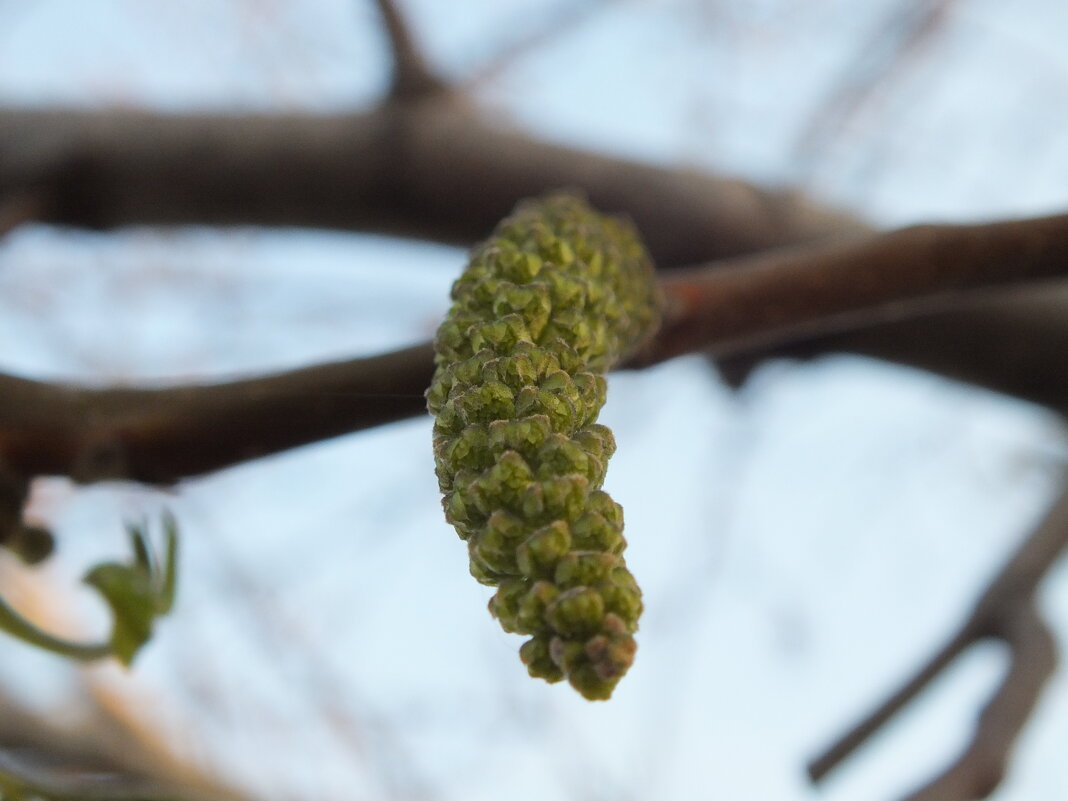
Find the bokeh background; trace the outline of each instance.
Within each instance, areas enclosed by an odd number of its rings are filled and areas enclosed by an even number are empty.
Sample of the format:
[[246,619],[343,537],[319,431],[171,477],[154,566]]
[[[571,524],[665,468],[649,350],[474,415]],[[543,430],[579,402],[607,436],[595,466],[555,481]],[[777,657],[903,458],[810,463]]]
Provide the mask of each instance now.
[[[467,576],[465,549],[441,517],[426,419],[411,420],[249,463],[163,491],[118,484],[79,487],[55,478],[36,482],[31,512],[56,528],[60,553],[41,569],[0,560],[2,591],[34,617],[70,633],[102,632],[107,617],[78,580],[88,565],[126,552],[122,523],[173,509],[184,533],[179,604],[130,673],[111,665],[78,670],[17,644],[0,641],[0,708],[39,716],[38,725],[81,732],[161,774],[268,799],[737,799],[891,799],[928,777],[959,750],[1006,663],[998,648],[978,648],[818,791],[805,781],[804,763],[889,691],[940,643],[1056,491],[1067,453],[1063,423],[1041,409],[904,369],[850,357],[763,365],[738,392],[725,386],[705,360],[689,356],[644,372],[613,375],[604,416],[620,443],[605,486],[627,511],[628,557],[647,597],[637,664],[609,704],[587,704],[566,688],[530,681],[515,654],[520,639],[502,633],[484,609],[489,592]],[[1068,203],[1068,6],[1054,0],[960,0],[956,2],[732,0],[406,0],[404,7],[432,65],[469,90],[484,113],[553,141],[666,165],[722,171],[766,184],[791,184],[885,226],[923,220],[974,220],[1063,210]],[[126,229],[102,234],[27,225],[0,241],[0,351],[4,372],[99,385],[212,379],[382,351],[429,338],[446,307],[448,287],[465,262],[462,250],[379,237],[300,230]],[[9,0],[0,3],[0,106],[327,113],[371,107],[385,90],[389,61],[378,17],[370,0]],[[1021,741],[999,801],[1068,798],[1068,677],[1059,673]],[[1068,643],[1068,567],[1061,565],[1044,584],[1040,601],[1062,644]]]

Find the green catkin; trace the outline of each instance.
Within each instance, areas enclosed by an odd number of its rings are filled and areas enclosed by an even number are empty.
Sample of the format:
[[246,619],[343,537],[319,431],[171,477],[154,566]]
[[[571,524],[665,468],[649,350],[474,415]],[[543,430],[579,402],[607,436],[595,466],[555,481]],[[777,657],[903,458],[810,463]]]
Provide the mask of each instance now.
[[560,194],[521,203],[472,254],[467,268],[452,288],[453,305],[436,336],[436,371],[426,398],[434,418],[434,454],[446,518],[468,544],[471,573],[481,582],[498,588],[488,606],[505,631],[529,635],[519,652],[531,675],[553,682],[566,678],[586,699],[606,699],[633,661],[642,594],[623,560],[622,510],[601,488],[615,443],[611,431],[595,422],[606,396],[605,372],[654,333],[659,317],[659,297],[651,263],[630,223],[599,215],[577,196]]

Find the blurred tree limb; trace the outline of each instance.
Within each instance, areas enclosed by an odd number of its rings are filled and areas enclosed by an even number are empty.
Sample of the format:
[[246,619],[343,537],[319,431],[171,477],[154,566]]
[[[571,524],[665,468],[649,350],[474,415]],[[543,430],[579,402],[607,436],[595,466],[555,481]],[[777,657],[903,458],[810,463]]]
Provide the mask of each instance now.
[[0,792],[18,790],[25,798],[78,801],[132,801],[137,798],[147,801],[252,801],[249,797],[198,771],[188,763],[181,764],[162,759],[146,744],[119,727],[107,724],[91,728],[48,721],[24,709],[6,696],[0,696]]
[[814,781],[819,781],[863,744],[968,649],[980,641],[991,640],[1003,642],[1010,652],[1010,667],[981,713],[971,740],[960,755],[946,770],[906,797],[903,801],[950,801],[985,798],[999,785],[1008,765],[1012,749],[1057,664],[1056,647],[1048,627],[1037,612],[1035,596],[1038,585],[1068,545],[1068,487],[1053,504],[1049,512],[989,583],[964,622],[937,653],[896,693],[810,763],[809,772]]
[[390,47],[392,68],[389,100],[403,101],[446,92],[450,87],[430,70],[404,16],[393,0],[375,0]]
[[661,268],[689,264],[867,228],[846,214],[832,211],[793,192],[763,189],[736,180],[638,163],[544,142],[474,113],[449,95],[410,102],[390,102],[369,112],[334,116],[288,115],[166,115],[132,111],[0,110],[0,204],[30,194],[37,198],[36,221],[93,228],[156,224],[304,226],[385,233],[466,245],[483,238],[519,199],[563,187],[580,187],[595,207],[632,216]]
[[[635,220],[660,268],[668,269],[868,231],[863,223],[790,192],[763,189],[735,180],[646,165],[550,144],[487,122],[443,97],[409,103],[391,103],[367,113],[333,117],[188,115],[172,116],[136,112],[0,111],[0,207],[18,208],[17,219],[102,228],[133,224],[298,225],[380,232],[467,244],[483,237],[519,198],[566,186],[582,188],[599,209],[625,212]],[[962,311],[924,313],[922,321],[872,319],[861,337],[802,337],[808,354],[855,350],[936,371],[1045,403],[1065,399],[1066,369],[1045,358],[1051,344],[1068,341],[1068,306],[1037,293],[992,299]],[[778,346],[747,354],[748,363],[779,355]],[[1005,349],[1017,358],[1006,376]],[[925,345],[951,352],[930,358]],[[915,341],[920,330],[924,348],[901,344]],[[993,341],[989,334],[995,330],[1012,336]],[[981,340],[996,347],[982,349],[969,344]]]
[[[165,484],[260,456],[426,412],[423,394],[432,370],[432,351],[427,343],[391,353],[230,382],[155,389],[93,389],[0,376],[0,458],[17,475],[61,474],[83,482],[119,479]],[[975,226],[921,226],[840,241],[789,248],[666,274],[660,282],[668,302],[663,329],[630,366],[648,365],[691,352],[710,352],[721,358],[750,356],[792,343],[960,304],[974,294],[1004,286],[1024,285],[1068,275],[1068,215]],[[1032,382],[1035,378],[1012,359],[994,387],[1026,395],[1030,384],[1011,382],[1015,375]],[[1052,408],[1068,414],[1068,396],[1047,398]],[[1015,354],[1020,338],[1008,337]]]

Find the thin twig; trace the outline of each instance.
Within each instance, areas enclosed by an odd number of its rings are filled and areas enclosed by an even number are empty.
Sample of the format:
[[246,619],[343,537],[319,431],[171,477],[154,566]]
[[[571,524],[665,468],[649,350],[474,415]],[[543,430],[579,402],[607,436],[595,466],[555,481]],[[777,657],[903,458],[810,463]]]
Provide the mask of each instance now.
[[921,667],[903,686],[860,722],[837,740],[808,765],[808,773],[813,782],[818,782],[848,758],[902,709],[913,700],[939,675],[975,642],[975,632],[966,624]]
[[396,100],[407,100],[445,92],[450,87],[429,69],[405,19],[394,0],[375,0],[384,24],[391,51],[393,72],[390,97]]
[[950,767],[904,801],[964,801],[988,796],[1001,780],[1012,749],[1057,661],[1052,635],[1034,608],[1034,596],[1037,586],[1068,545],[1068,491],[1066,487],[1043,520],[994,577],[976,603],[970,615],[940,650],[897,692],[811,762],[808,771],[813,781],[820,781],[861,746],[899,710],[923,690],[966,650],[983,639],[996,639],[1004,642],[1011,652],[1011,665],[1001,684],[981,714],[971,743]]
[[1005,610],[1005,623],[997,626],[1011,653],[1011,662],[1008,673],[980,715],[971,742],[953,764],[921,788],[906,797],[903,801],[947,801],[954,798],[963,801],[987,797],[997,788],[1004,776],[1016,741],[1038,702],[1046,682],[1052,676],[1057,664],[1056,646],[1051,631],[1030,602]]

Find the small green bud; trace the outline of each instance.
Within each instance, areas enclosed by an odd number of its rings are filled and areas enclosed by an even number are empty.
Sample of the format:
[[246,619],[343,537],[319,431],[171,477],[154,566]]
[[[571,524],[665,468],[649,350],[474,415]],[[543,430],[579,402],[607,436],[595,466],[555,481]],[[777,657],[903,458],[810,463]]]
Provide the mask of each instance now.
[[620,554],[625,546],[625,541],[621,532],[621,528],[607,521],[603,516],[596,512],[586,511],[572,525],[573,544],[577,549],[599,551],[610,554]]
[[586,476],[589,468],[589,458],[581,446],[570,439],[560,434],[552,434],[545,442],[538,452],[537,457],[538,467],[535,476],[540,479],[548,479],[555,476],[578,475]]
[[567,396],[556,395],[547,390],[531,385],[522,389],[515,398],[515,413],[519,416],[545,415],[548,419],[554,432],[563,433],[574,430],[574,422],[579,415],[575,406]]
[[509,418],[515,415],[514,393],[502,382],[488,382],[469,389],[458,396],[455,401],[459,414],[467,424],[476,423],[488,424],[494,420]]
[[613,569],[622,566],[622,561],[618,556],[600,551],[582,551],[574,550],[566,555],[557,563],[554,578],[557,585],[567,588],[582,586],[595,586],[608,579]]
[[542,633],[525,642],[520,648],[519,654],[522,662],[527,666],[528,672],[532,677],[541,678],[551,683],[558,682],[564,678],[564,674],[550,656],[550,649],[547,636]]
[[510,633],[522,633],[517,622],[519,606],[529,587],[528,583],[523,579],[507,578],[501,581],[497,591],[491,598],[488,605],[490,613],[499,620],[504,630]]
[[565,591],[546,609],[546,617],[553,628],[560,636],[571,639],[589,637],[597,632],[605,614],[604,600],[596,590],[590,587],[580,586]]
[[542,580],[535,583],[520,601],[517,612],[517,621],[521,633],[535,634],[544,629],[546,621],[545,617],[547,608],[554,602],[562,592],[556,585],[549,581]]
[[587,411],[587,415],[580,421],[580,425],[584,427],[595,423],[598,413],[605,403],[607,394],[607,381],[602,375],[583,372],[575,375],[573,382]]
[[537,375],[534,365],[528,354],[520,353],[514,355],[497,359],[487,364],[483,374],[483,381],[497,380],[503,382],[514,392],[518,392],[524,388],[535,383]]
[[544,498],[545,511],[554,516],[569,520],[575,520],[580,516],[586,503],[589,491],[589,482],[583,475],[565,474],[547,479],[541,482]]
[[513,450],[525,456],[536,452],[552,433],[551,425],[546,415],[533,415],[512,420],[498,420],[490,423],[488,432],[490,448],[497,454],[507,450]]
[[478,471],[482,471],[492,464],[492,456],[488,451],[489,436],[484,426],[474,424],[466,427],[458,437],[444,441],[441,458],[445,463],[458,465],[460,468]]
[[568,552],[571,546],[571,539],[567,524],[561,520],[557,520],[552,523],[537,530],[518,547],[517,554],[518,568],[522,575],[528,578],[536,578],[544,576],[551,576],[557,562],[561,558]]
[[527,463],[520,454],[514,451],[507,451],[499,457],[496,463],[485,471],[469,485],[470,494],[476,508],[487,517],[499,509],[514,509],[520,505],[533,480],[533,475]]
[[476,324],[471,327],[469,333],[472,346],[476,348],[487,348],[500,355],[505,355],[510,353],[514,350],[517,343],[521,341],[530,341],[530,334],[522,317],[517,314],[510,314],[505,317],[480,325]]
[[609,428],[601,425],[593,424],[587,426],[575,434],[574,440],[590,455],[606,461],[614,454],[616,447],[614,436]]

